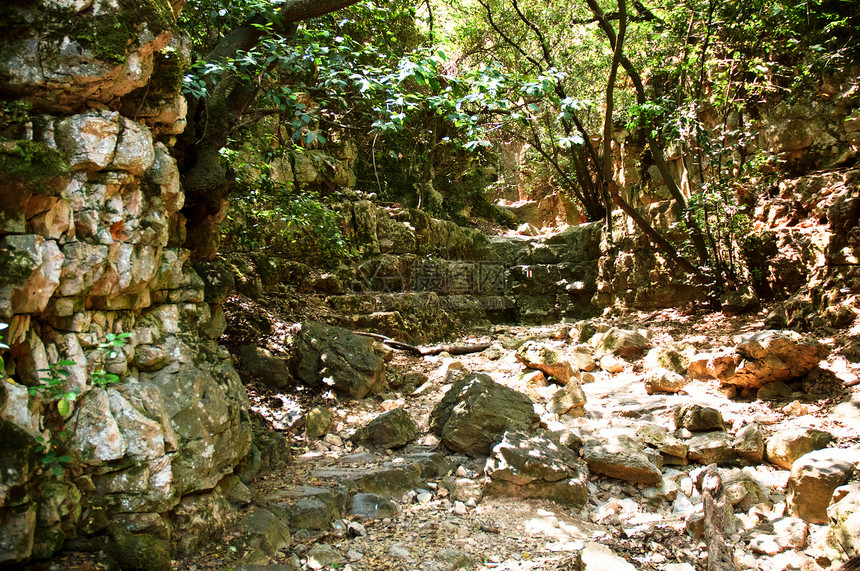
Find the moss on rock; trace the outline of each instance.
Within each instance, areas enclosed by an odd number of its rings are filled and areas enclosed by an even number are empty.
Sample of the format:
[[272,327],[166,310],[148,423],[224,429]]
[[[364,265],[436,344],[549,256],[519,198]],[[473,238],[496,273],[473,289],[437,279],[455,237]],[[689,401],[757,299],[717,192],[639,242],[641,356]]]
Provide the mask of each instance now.
[[106,550],[112,561],[111,568],[127,570],[154,571],[168,571],[172,568],[169,543],[152,535],[144,533],[134,534],[127,529],[120,525],[111,525],[108,530],[111,541]]
[[56,150],[49,147],[43,143],[32,141],[21,140],[0,142],[0,177],[5,180],[1,185],[6,186],[11,182],[17,186],[21,186],[40,194],[45,194],[45,190],[53,191],[63,187],[68,183],[68,176],[70,172],[70,166],[63,156]]

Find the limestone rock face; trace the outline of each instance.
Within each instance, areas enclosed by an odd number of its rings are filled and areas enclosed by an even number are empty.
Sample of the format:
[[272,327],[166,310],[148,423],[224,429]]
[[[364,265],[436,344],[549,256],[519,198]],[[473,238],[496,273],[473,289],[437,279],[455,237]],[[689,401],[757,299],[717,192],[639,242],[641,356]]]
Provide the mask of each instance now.
[[744,358],[740,365],[726,382],[743,387],[758,388],[770,382],[785,381],[805,375],[817,367],[819,363],[827,354],[826,348],[796,332],[788,331],[767,330],[747,336],[736,347],[736,352]]
[[507,431],[527,431],[538,425],[539,417],[535,414],[533,404],[527,396],[493,381],[488,375],[478,373],[469,375],[455,382],[430,414],[430,430],[442,439],[443,443],[453,450],[475,456],[487,456],[494,445],[499,442]]
[[0,265],[5,269],[0,277],[0,318],[9,319],[15,313],[38,313],[45,309],[59,284],[64,257],[56,242],[37,235],[11,235],[0,238]]
[[[10,21],[11,26],[0,40],[0,91],[19,93],[32,102],[35,108],[44,111],[72,112],[85,108],[88,103],[116,104],[119,98],[135,89],[146,85],[153,70],[154,53],[166,46],[173,35],[175,21],[171,7],[164,0],[144,0],[133,4],[95,0],[96,7],[88,14],[82,13],[95,2],[78,0],[74,2],[33,2],[14,9],[18,17]],[[40,22],[40,26],[26,25],[32,21]]]
[[848,479],[856,466],[860,466],[860,449],[820,449],[808,453],[800,457],[792,464],[787,496],[788,507],[792,514],[810,523],[825,524],[828,520],[827,512],[834,490]]
[[[161,51],[173,35],[175,14],[169,1],[44,0],[3,5],[4,32],[0,38],[0,93],[29,101],[34,109],[26,123],[12,126],[5,135],[23,139],[0,142],[0,321],[8,324],[6,371],[19,385],[0,382],[0,433],[5,444],[0,451],[0,563],[14,565],[35,557],[48,558],[70,537],[98,533],[111,539],[109,551],[125,565],[156,569],[169,565],[172,541],[182,551],[204,537],[235,512],[219,489],[251,449],[247,397],[227,352],[214,342],[226,325],[220,304],[230,286],[202,280],[188,263],[189,252],[176,246],[184,241],[183,193],[176,161],[167,145],[155,141],[150,125],[160,133],[178,133],[185,117],[180,93],[182,41],[173,44],[175,58]],[[61,428],[42,416],[52,403],[28,396],[26,388],[61,360],[70,362],[64,390],[78,390],[79,398]],[[54,481],[51,470],[36,470],[41,458],[34,439],[46,428],[69,431],[66,447],[73,463]],[[98,346],[119,333],[131,334],[117,355],[107,360]],[[102,367],[121,382],[97,387],[91,372]],[[154,68],[162,72],[172,65],[175,81],[149,85]],[[130,559],[129,553],[150,549],[149,559]]]
[[312,387],[329,386],[337,393],[348,398],[360,399],[370,394],[376,394],[385,387],[384,360],[380,355],[382,351],[370,338],[357,335],[345,329],[312,322],[304,322],[297,340],[297,356],[294,365],[294,372],[299,379]]
[[550,499],[567,505],[582,506],[587,502],[588,494],[586,483],[588,471],[584,463],[568,448],[564,446],[549,434],[543,434],[531,436],[522,432],[507,432],[501,442],[494,446],[485,468],[489,480],[485,487],[485,493],[507,495],[524,498],[539,498]]

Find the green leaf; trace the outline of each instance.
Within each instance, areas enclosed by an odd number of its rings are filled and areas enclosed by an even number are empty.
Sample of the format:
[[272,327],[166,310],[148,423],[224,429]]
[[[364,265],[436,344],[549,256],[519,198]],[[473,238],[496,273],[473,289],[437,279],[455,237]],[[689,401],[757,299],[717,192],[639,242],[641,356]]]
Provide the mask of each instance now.
[[71,412],[72,408],[72,402],[64,398],[57,402],[57,409],[60,415],[64,417],[68,416]]

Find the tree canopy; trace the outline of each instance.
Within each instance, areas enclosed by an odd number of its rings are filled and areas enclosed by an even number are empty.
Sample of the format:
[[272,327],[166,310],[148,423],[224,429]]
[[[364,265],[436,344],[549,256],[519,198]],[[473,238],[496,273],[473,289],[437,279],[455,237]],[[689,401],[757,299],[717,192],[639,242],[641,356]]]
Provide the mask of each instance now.
[[[244,1],[190,0],[180,22],[192,39],[193,63],[184,82],[193,120],[180,145],[188,214],[200,236],[189,232],[189,245],[207,256],[206,237],[224,214],[226,197],[233,193],[272,195],[271,184],[259,178],[260,168],[247,169],[249,152],[260,166],[287,152],[328,148],[348,140],[358,144],[357,185],[381,197],[456,218],[473,209],[488,217],[498,216],[487,198],[503,181],[499,164],[500,144],[526,144],[532,186],[545,185],[571,197],[589,221],[606,219],[613,206],[623,208],[680,269],[719,289],[742,278],[737,253],[747,220],[733,195],[737,185],[781,166],[754,150],[756,104],[795,97],[828,73],[837,73],[858,53],[860,10],[851,0],[811,0],[803,3],[769,0],[723,3],[712,0],[664,1],[588,0],[570,3],[511,0],[330,0]],[[621,132],[642,141],[641,169],[658,175],[620,193],[614,142]],[[677,231],[666,237],[634,205],[656,183],[674,203]],[[669,151],[682,156],[683,167],[697,178],[684,189],[666,164]]]

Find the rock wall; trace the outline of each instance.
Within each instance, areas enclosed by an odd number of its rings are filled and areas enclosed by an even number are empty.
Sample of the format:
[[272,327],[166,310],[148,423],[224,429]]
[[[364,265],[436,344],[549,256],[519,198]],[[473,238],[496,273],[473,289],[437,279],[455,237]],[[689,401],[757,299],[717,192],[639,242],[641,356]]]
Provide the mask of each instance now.
[[[28,3],[3,3],[0,20],[13,23],[0,38],[0,111],[0,322],[7,323],[4,378],[0,384],[0,564],[47,557],[71,539],[136,537],[123,545],[162,545],[151,554],[193,549],[197,535],[204,539],[231,510],[224,491],[234,469],[252,448],[247,398],[229,355],[216,341],[226,325],[220,303],[226,294],[217,272],[192,269],[183,246],[185,228],[180,177],[171,149],[171,136],[184,128],[185,103],[178,90],[184,45],[175,35],[173,6],[165,0],[44,0]],[[68,390],[78,394],[70,410],[58,405]],[[116,376],[119,382],[98,383],[100,370]],[[113,357],[102,344],[122,338]],[[64,381],[54,389],[45,387],[46,376]]]

